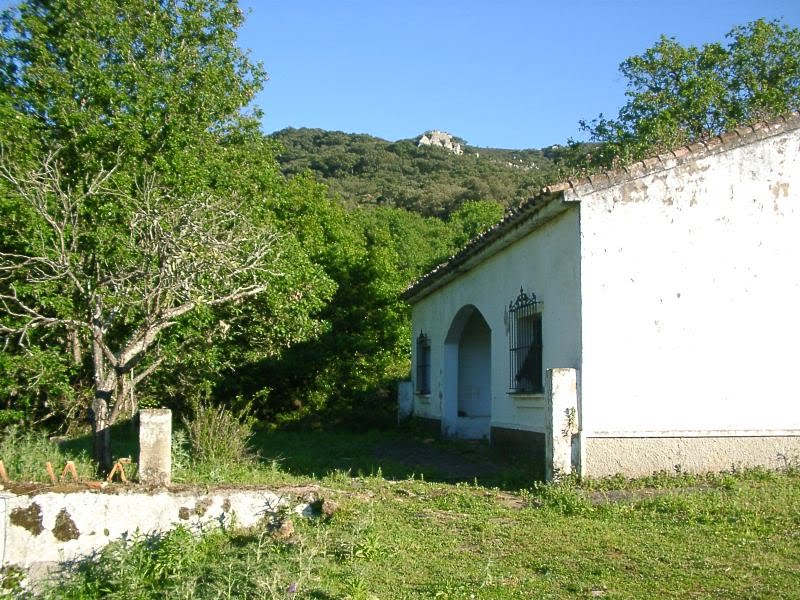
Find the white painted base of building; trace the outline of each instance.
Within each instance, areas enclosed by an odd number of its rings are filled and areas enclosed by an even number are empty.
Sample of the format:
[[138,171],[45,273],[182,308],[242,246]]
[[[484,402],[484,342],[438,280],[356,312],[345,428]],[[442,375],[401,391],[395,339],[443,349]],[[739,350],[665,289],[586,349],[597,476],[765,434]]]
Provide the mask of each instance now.
[[729,471],[735,469],[762,467],[769,469],[782,469],[800,461],[800,431],[787,435],[726,435],[700,436],[687,432],[679,436],[658,435],[644,436],[623,435],[594,437],[586,434],[582,435],[582,457],[581,474],[585,477],[605,477],[621,473],[628,477],[647,476],[659,471],[697,473]]

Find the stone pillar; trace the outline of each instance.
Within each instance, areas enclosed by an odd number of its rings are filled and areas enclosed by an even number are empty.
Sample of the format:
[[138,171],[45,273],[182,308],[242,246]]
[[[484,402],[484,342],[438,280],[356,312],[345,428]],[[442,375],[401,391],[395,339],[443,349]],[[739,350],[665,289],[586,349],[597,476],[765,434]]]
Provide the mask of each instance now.
[[171,483],[171,434],[172,424],[171,409],[143,409],[138,412],[140,419],[139,442],[140,449],[139,460],[139,479],[142,484],[148,485],[165,486]]
[[570,368],[547,369],[546,376],[545,391],[545,479],[550,481],[573,473],[573,467],[578,471],[577,461],[573,461],[573,443],[578,443],[578,407],[577,370]]
[[411,417],[413,413],[414,405],[414,399],[413,386],[412,381],[399,381],[397,390],[398,396],[398,423],[402,422]]

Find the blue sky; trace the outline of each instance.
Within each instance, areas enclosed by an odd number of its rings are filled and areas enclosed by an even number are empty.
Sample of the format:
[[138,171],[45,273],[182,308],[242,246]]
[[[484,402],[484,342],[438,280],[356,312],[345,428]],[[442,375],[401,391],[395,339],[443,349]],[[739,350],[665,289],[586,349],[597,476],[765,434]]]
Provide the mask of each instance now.
[[256,102],[265,112],[263,127],[268,132],[288,127],[313,127],[369,134],[392,140],[411,137],[430,129],[441,129],[464,138],[472,145],[509,148],[537,148],[579,137],[578,120],[594,118],[600,112],[613,116],[624,102],[624,82],[617,65],[630,55],[639,54],[665,34],[689,45],[722,40],[731,27],[760,18],[782,18],[789,26],[800,27],[800,0],[583,0],[552,2],[513,0],[239,0],[249,14],[239,42],[264,64],[270,78]]

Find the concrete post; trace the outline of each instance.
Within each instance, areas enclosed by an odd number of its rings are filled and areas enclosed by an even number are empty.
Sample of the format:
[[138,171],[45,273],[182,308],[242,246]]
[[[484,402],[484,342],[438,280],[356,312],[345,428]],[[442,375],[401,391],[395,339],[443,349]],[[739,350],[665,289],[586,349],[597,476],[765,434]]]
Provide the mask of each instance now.
[[545,391],[545,479],[550,481],[573,473],[573,438],[576,438],[579,431],[578,420],[577,370],[570,368],[547,369],[546,376]]
[[398,424],[413,416],[414,402],[413,385],[411,381],[400,381],[398,384]]
[[139,479],[142,484],[148,485],[165,486],[171,483],[171,434],[172,424],[171,409],[141,409],[139,413],[140,419],[139,442],[140,449],[139,460]]

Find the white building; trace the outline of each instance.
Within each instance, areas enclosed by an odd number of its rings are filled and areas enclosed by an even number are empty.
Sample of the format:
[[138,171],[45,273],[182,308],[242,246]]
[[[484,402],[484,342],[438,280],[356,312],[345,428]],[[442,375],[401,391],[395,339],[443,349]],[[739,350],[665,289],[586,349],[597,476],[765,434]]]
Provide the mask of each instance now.
[[649,474],[660,469],[696,472],[759,465],[775,468],[800,458],[800,394],[795,389],[794,370],[800,370],[800,113],[794,113],[775,121],[742,129],[587,180],[571,181],[546,189],[409,288],[405,295],[413,307],[412,362],[415,416],[435,421],[446,436],[490,439],[494,445],[516,447],[543,459],[548,472],[575,472],[587,476]]

